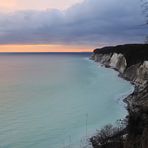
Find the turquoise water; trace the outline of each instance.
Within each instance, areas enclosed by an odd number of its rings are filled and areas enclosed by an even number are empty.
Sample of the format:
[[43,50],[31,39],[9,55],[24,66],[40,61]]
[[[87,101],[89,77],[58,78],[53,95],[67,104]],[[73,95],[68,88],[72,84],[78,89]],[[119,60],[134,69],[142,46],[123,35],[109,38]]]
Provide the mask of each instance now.
[[122,118],[127,114],[123,104],[119,100],[119,96],[128,93],[133,87],[127,82],[118,77],[115,71],[101,67],[99,67],[91,61],[87,60],[90,54],[1,54],[0,57],[0,148],[63,148],[69,145],[74,148],[74,147],[79,148],[83,138],[88,137],[99,128],[108,123],[113,123],[118,119]]

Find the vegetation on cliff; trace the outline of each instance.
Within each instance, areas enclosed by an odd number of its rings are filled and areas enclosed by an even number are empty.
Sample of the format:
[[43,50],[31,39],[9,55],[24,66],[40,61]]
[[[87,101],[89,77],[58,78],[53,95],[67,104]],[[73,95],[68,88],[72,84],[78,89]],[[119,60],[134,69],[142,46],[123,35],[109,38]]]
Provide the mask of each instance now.
[[99,50],[99,48],[94,50],[94,53],[97,54],[102,54],[119,53],[123,54],[126,59],[127,63],[127,65],[128,67],[132,65],[134,65],[138,63],[142,63],[143,61],[148,60],[148,44],[127,44],[125,45],[121,45],[109,47],[100,48]]

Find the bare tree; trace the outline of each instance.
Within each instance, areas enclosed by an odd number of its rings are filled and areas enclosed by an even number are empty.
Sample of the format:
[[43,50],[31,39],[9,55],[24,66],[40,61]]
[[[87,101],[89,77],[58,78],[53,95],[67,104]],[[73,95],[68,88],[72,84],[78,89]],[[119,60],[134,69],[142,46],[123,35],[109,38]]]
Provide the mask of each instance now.
[[142,2],[142,11],[146,19],[146,24],[148,24],[148,0],[141,0]]
[[148,44],[148,36],[146,36],[145,39],[145,44]]
[[[146,23],[148,26],[148,0],[141,0],[142,4],[142,10],[144,15],[146,19]],[[148,44],[148,34],[145,39],[145,43]]]
[[90,140],[90,141],[92,144],[94,148],[103,148],[108,147],[112,145],[115,147],[122,148],[124,140],[124,136],[126,135],[127,129],[126,131],[127,120],[118,120],[116,124],[118,126],[114,126],[111,124],[109,124],[105,126],[100,130],[98,130],[96,136],[92,137]]

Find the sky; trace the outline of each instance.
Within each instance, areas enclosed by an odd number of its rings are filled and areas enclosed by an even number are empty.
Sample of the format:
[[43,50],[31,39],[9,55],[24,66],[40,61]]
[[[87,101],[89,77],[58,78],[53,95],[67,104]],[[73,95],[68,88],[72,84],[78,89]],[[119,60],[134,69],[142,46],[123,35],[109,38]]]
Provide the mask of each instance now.
[[12,11],[21,10],[34,9],[39,10],[54,9],[58,9],[62,10],[66,9],[75,4],[78,3],[82,2],[84,0],[1,0],[0,7],[4,12],[4,10],[7,11]]
[[145,18],[142,12],[142,7],[141,0],[74,0],[10,0],[0,0],[0,52],[40,52],[54,52],[63,51],[67,52],[80,51],[90,51],[98,47],[106,46],[129,43],[141,43],[144,41],[144,37],[148,34],[148,28],[145,24]]

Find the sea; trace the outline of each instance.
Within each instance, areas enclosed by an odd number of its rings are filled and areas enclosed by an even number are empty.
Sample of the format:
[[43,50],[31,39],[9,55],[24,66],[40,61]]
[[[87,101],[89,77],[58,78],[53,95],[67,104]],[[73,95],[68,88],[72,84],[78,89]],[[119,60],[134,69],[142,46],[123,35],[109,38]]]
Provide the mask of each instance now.
[[81,148],[89,144],[89,138],[96,134],[97,130],[108,124],[114,124],[116,120],[124,118],[127,114],[126,107],[122,100],[123,98],[133,91],[133,86],[128,82],[119,77],[117,72],[111,69],[104,67],[88,59],[92,53],[1,53],[0,56],[0,148]]

